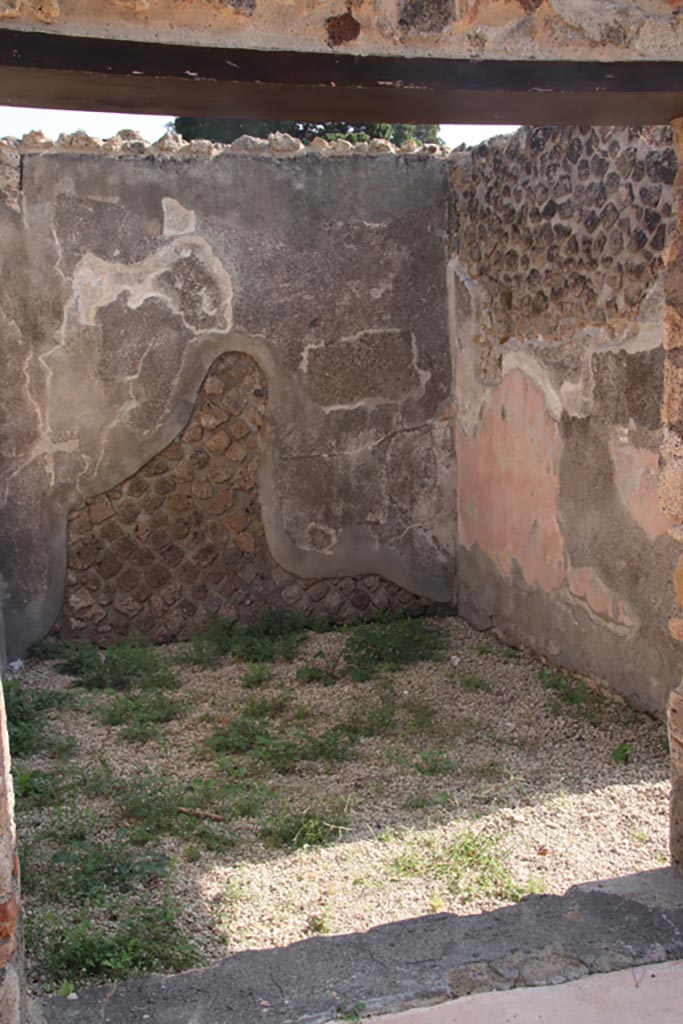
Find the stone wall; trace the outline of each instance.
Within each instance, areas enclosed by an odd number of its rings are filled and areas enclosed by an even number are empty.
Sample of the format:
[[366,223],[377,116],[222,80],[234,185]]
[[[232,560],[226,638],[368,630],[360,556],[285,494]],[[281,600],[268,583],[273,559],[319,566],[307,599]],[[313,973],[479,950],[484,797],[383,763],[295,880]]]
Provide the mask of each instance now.
[[408,608],[415,613],[429,604],[377,575],[326,580],[303,579],[285,571],[270,554],[264,531],[258,482],[259,440],[267,409],[267,388],[255,361],[241,353],[231,353],[217,358],[205,379],[187,426],[171,443],[123,484],[88,499],[69,514],[67,586],[64,607],[56,628],[62,636],[86,637],[102,644],[138,633],[160,643],[197,632],[211,614],[249,622],[268,609],[289,609],[340,622]]
[[672,220],[675,158],[667,130],[561,129],[529,129],[458,155],[452,174],[458,237],[451,273],[452,336],[454,345],[458,479],[458,601],[461,614],[482,626],[495,625],[569,668],[603,679],[642,706],[664,709],[668,693],[680,680],[680,651],[675,624],[674,572],[681,548],[657,499],[663,378],[663,257]]
[[190,4],[171,0],[51,0],[0,0],[0,24],[27,30],[38,28],[59,33],[123,39],[319,52],[329,48],[353,53],[513,60],[679,60],[683,38],[683,29],[677,5],[671,0],[445,0],[323,0],[312,5],[309,0],[288,0],[287,5],[270,0],[195,0]]
[[[387,145],[304,149],[292,139],[245,140],[230,147],[183,145],[169,137],[153,148],[128,132],[99,148],[80,133],[44,153],[40,136],[0,147],[5,202],[0,209],[4,380],[10,382],[2,412],[0,562],[7,587],[5,612],[8,652],[14,657],[50,628],[60,614],[70,558],[65,629],[96,636],[119,635],[130,623],[154,634],[188,628],[206,611],[257,611],[259,606],[322,607],[336,619],[408,603],[407,591],[429,600],[450,601],[454,577],[455,487],[450,406],[451,376],[445,281],[448,250],[447,163],[428,154],[395,155]],[[230,380],[244,370],[242,390]]]

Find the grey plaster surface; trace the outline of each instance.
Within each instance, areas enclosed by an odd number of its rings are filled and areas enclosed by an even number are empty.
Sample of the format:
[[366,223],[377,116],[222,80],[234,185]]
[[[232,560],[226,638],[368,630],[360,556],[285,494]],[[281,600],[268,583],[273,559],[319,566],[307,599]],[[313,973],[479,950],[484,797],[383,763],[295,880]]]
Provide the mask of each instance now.
[[683,880],[666,869],[620,879],[574,887],[563,896],[531,896],[518,904],[486,914],[461,917],[443,914],[381,926],[361,934],[313,938],[284,948],[236,954],[213,967],[172,977],[154,975],[80,992],[76,1000],[54,997],[33,1008],[35,1024],[131,1024],[144,1021],[154,1024],[317,1024],[336,1019],[362,1004],[365,1012],[383,1013],[486,991],[552,984],[636,965],[683,957]]
[[267,380],[269,403],[261,457],[261,495],[264,524],[271,553],[286,570],[308,578],[375,572],[433,600],[450,600],[454,570],[455,490],[451,426],[442,416],[450,401],[451,372],[444,283],[447,249],[447,168],[442,161],[383,157],[325,162],[311,153],[294,162],[226,154],[212,161],[64,154],[23,156],[21,208],[0,208],[3,358],[9,388],[0,422],[0,563],[6,584],[5,619],[8,653],[15,658],[52,626],[61,605],[66,577],[66,514],[86,498],[119,484],[165,447],[187,423],[202,379],[215,358],[228,351],[245,351],[257,361]]

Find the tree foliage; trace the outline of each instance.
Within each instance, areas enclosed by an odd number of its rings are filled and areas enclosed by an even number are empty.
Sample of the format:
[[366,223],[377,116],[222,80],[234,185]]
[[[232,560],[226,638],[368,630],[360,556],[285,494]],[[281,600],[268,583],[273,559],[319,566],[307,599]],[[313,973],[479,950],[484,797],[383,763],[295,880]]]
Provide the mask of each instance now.
[[226,144],[244,135],[266,138],[270,133],[279,132],[286,133],[307,143],[318,137],[330,142],[341,138],[352,143],[366,141],[372,138],[386,139],[399,146],[408,139],[414,139],[420,143],[440,143],[439,125],[323,123],[212,118],[178,117],[173,120],[173,129],[187,141],[194,139],[205,139]]

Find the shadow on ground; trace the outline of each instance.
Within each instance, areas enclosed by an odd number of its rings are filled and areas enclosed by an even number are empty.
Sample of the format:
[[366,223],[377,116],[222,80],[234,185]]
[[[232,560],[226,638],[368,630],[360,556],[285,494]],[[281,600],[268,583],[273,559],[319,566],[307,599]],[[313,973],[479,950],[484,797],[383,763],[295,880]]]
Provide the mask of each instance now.
[[98,1019],[113,1024],[147,1021],[152,1024],[316,1024],[361,1013],[386,1012],[484,991],[558,983],[590,974],[683,957],[683,880],[668,868],[574,887],[562,896],[531,896],[517,904],[487,913],[469,916],[439,914],[378,927],[364,933],[307,939],[284,948],[239,953],[209,968],[167,977],[152,975],[80,992],[76,1001],[56,996],[33,1006],[35,1024],[87,1024]]

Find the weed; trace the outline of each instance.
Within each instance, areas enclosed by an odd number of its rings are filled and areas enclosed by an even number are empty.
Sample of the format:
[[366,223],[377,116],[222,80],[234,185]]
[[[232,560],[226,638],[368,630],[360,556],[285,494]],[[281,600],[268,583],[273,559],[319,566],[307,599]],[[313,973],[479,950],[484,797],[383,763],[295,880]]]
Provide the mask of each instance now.
[[333,685],[336,681],[335,675],[330,670],[323,666],[314,664],[301,666],[296,673],[296,680],[305,683],[316,683],[326,687]]
[[261,836],[268,845],[285,846],[295,850],[332,843],[348,830],[346,823],[348,819],[348,805],[337,802],[326,809],[307,809],[299,813],[279,815],[270,819],[261,830]]
[[270,715],[279,715],[284,713],[288,708],[291,703],[292,698],[290,693],[286,693],[267,698],[261,698],[251,697],[244,706],[243,711],[243,716],[252,719],[261,719],[266,718]]
[[461,687],[466,690],[472,692],[482,691],[489,692],[492,690],[491,684],[476,674],[466,674],[460,676],[458,681]]
[[426,792],[419,792],[407,798],[403,806],[408,810],[419,810],[428,808],[434,806],[448,806],[450,802],[450,796],[446,793],[437,793],[433,795]]
[[31,931],[41,935],[45,972],[57,983],[69,982],[76,985],[91,981],[117,980],[128,976],[158,971],[179,972],[196,965],[199,959],[195,946],[181,933],[172,904],[166,899],[161,906],[146,906],[130,911],[113,931],[93,927],[90,921],[69,924],[53,913],[32,921]]
[[389,684],[383,684],[379,690],[379,703],[359,702],[357,709],[345,726],[347,733],[353,737],[371,737],[387,734],[394,729],[397,710],[395,689]]
[[329,909],[326,908],[318,914],[314,914],[309,917],[307,923],[307,929],[308,933],[313,935],[320,934],[329,934],[331,930],[331,917]]
[[565,673],[555,672],[549,669],[543,668],[537,674],[537,678],[546,690],[551,691],[550,708],[555,714],[561,714],[563,710],[569,711],[574,717],[583,718],[593,725],[598,724],[604,703],[603,699],[583,681]]
[[72,756],[78,748],[78,742],[76,737],[67,734],[53,733],[47,739],[45,745],[49,754],[63,761]]
[[442,882],[448,890],[465,902],[482,897],[511,901],[518,901],[524,893],[523,888],[514,882],[498,850],[498,841],[496,837],[466,831],[446,845],[423,849],[408,847],[392,862],[394,877],[420,876]]
[[157,733],[159,725],[167,723],[180,715],[181,706],[179,702],[169,698],[161,691],[144,692],[131,696],[120,696],[111,701],[103,713],[103,721],[107,724],[122,727],[119,734],[122,739],[143,743],[150,739]]
[[114,778],[112,768],[104,758],[100,758],[97,762],[92,761],[85,765],[78,776],[78,785],[84,795],[92,798],[105,797],[111,794],[114,784]]
[[58,668],[74,677],[79,685],[92,690],[104,689],[125,690],[136,684],[146,689],[165,689],[177,687],[178,683],[164,658],[150,646],[131,640],[118,645],[111,645],[102,656],[96,646],[89,642],[65,644]]
[[[120,811],[125,819],[137,825],[131,836],[133,842],[146,843],[163,833],[192,837],[208,849],[223,850],[234,846],[235,838],[224,822],[235,814],[235,804],[243,793],[243,787],[232,780],[210,779],[192,779],[183,786],[151,773],[144,773],[118,788],[117,794]],[[209,822],[191,813],[194,809],[220,815],[221,821]],[[254,793],[261,791],[254,787]]]
[[305,757],[300,743],[293,739],[280,736],[274,737],[267,734],[262,734],[257,737],[254,747],[255,756],[262,764],[266,765],[278,774],[289,774],[294,768]]
[[478,655],[489,655],[494,653],[494,649],[490,643],[484,642],[480,642],[475,645],[475,653]]
[[31,644],[27,652],[27,657],[34,660],[41,661],[46,661],[53,660],[62,655],[64,644],[54,638],[47,637]]
[[197,863],[201,858],[201,852],[198,847],[191,845],[185,848],[184,852],[185,860],[189,863]]
[[72,895],[91,900],[108,891],[127,892],[139,883],[146,884],[167,876],[170,869],[170,859],[162,853],[141,854],[131,849],[128,839],[124,837],[110,844],[86,840],[62,846],[51,858],[40,887],[50,898],[59,899],[64,894]]
[[18,680],[8,679],[2,683],[3,688],[11,751],[14,757],[24,757],[35,753],[45,744],[44,729],[45,721],[43,712],[48,709],[62,706],[68,699],[67,695],[61,692],[27,687]]
[[615,746],[611,753],[612,759],[616,764],[628,764],[631,758],[632,750],[630,746],[627,742],[622,742]]
[[259,744],[271,738],[266,724],[251,717],[242,716],[231,720],[225,724],[214,729],[206,742],[207,747],[213,752],[219,754],[230,754],[247,753],[253,749]]
[[356,741],[356,737],[347,728],[344,723],[327,729],[316,737],[307,736],[302,748],[306,760],[323,760],[336,763],[347,760],[350,756],[352,747]]
[[193,639],[191,658],[204,665],[213,663],[228,654],[249,663],[271,662],[278,656],[289,661],[294,660],[305,630],[318,630],[327,628],[303,613],[292,613],[276,610],[264,614],[258,622],[248,626],[218,618],[212,620],[205,631]]
[[430,867],[431,873],[444,880],[449,890],[467,901],[483,896],[503,900],[518,901],[523,894],[522,888],[513,881],[498,851],[498,839],[466,830],[435,856]]
[[270,671],[267,665],[263,663],[248,663],[246,667],[247,670],[242,678],[242,686],[247,689],[251,689],[259,687],[270,678]]
[[498,652],[500,656],[506,660],[516,660],[520,658],[522,653],[519,649],[509,646],[503,646]]
[[442,651],[445,645],[445,637],[440,629],[428,625],[422,620],[400,617],[360,625],[350,632],[343,649],[343,655],[348,675],[356,681],[366,681],[374,677],[382,670],[393,671],[412,663],[436,658]]
[[342,1005],[338,1007],[337,1014],[337,1019],[349,1022],[353,1024],[359,1024],[363,1012],[365,1008],[365,1003],[360,1002],[349,1006]]
[[32,770],[24,770],[15,763],[13,770],[14,789],[19,811],[24,811],[57,804],[62,799],[62,786],[54,773],[49,773],[38,769]]
[[407,731],[412,732],[428,730],[433,726],[436,713],[435,709],[425,702],[416,699],[406,698],[401,701],[401,707],[410,717],[411,721],[407,727]]
[[454,763],[448,754],[443,751],[437,749],[433,749],[424,752],[419,755],[415,764],[416,770],[422,774],[427,775],[433,775],[449,773],[454,771],[455,767]]

